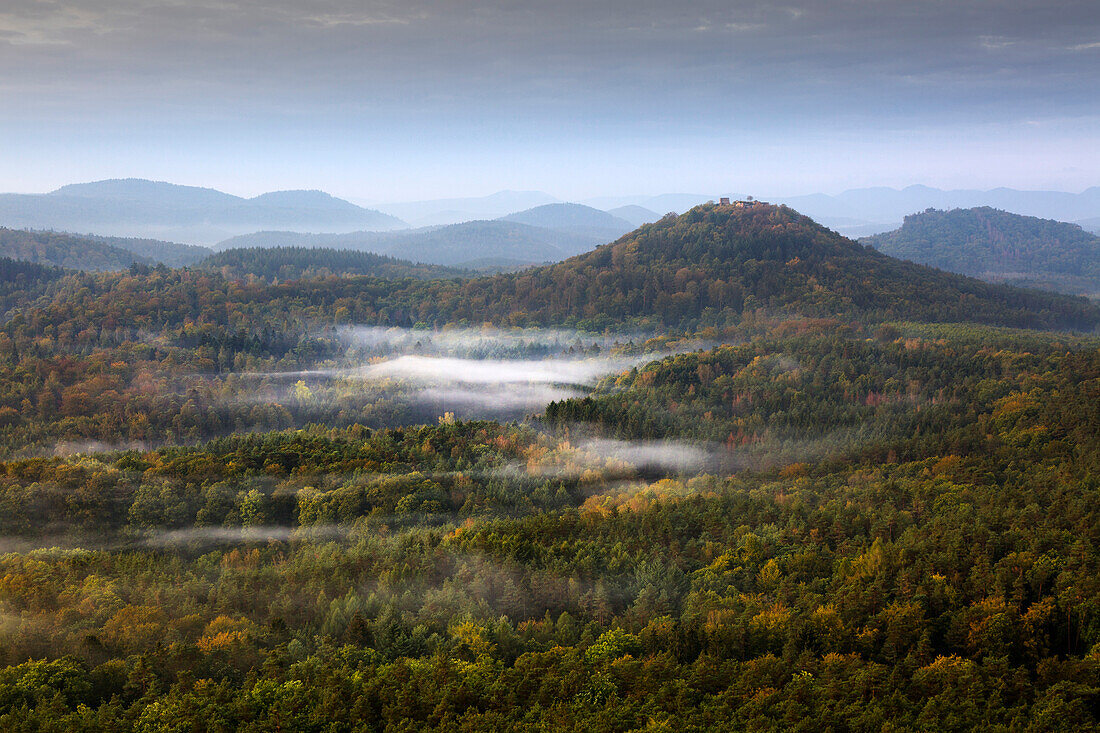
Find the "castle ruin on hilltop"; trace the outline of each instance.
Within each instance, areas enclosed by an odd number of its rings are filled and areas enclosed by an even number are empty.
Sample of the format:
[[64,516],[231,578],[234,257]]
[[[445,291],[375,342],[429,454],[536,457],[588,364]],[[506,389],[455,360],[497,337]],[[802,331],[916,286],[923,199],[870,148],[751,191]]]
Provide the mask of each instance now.
[[721,206],[728,206],[741,209],[752,208],[759,206],[767,206],[769,203],[762,201],[756,200],[751,196],[744,200],[731,201],[730,197],[720,197],[718,205]]

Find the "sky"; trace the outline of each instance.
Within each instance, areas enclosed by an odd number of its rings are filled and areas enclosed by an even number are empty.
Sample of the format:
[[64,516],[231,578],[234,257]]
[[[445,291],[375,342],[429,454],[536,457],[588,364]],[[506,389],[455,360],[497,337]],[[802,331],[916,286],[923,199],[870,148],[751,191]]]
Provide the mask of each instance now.
[[71,182],[134,176],[213,187],[243,196],[279,189],[316,188],[365,203],[483,195],[502,189],[542,190],[565,200],[610,195],[721,191],[787,195],[918,183],[948,188],[1008,187],[1077,191],[1100,184],[1100,4],[1094,0],[794,0],[784,3],[731,0],[555,0],[2,0],[0,15],[0,191],[43,192]]

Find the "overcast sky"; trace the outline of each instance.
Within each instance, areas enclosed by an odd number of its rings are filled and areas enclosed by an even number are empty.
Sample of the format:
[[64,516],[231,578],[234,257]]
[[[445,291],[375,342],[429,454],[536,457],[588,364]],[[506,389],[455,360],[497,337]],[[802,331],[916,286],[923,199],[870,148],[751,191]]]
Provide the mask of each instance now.
[[2,0],[0,9],[0,191],[45,191],[69,182],[131,176],[210,186],[245,195],[281,188],[320,188],[341,196],[377,201],[487,194],[499,189],[540,189],[563,198],[675,191],[790,195],[870,185],[1078,189],[1100,184],[1100,2],[1093,0],[795,0],[789,2],[604,0]]

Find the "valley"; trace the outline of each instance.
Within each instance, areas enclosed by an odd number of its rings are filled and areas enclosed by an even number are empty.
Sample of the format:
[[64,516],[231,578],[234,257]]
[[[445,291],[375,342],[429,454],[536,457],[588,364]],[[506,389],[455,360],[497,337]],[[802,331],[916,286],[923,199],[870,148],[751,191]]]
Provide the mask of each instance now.
[[1089,726],[1096,720],[1100,639],[1097,493],[1100,470],[1100,306],[1083,297],[994,284],[893,258],[839,235],[785,206],[703,204],[553,264],[491,275],[325,248],[230,249],[182,269],[136,261],[114,272],[84,272],[6,261],[0,363],[0,725],[124,730],[501,728],[639,729],[643,727],[921,729],[950,709],[950,729]]

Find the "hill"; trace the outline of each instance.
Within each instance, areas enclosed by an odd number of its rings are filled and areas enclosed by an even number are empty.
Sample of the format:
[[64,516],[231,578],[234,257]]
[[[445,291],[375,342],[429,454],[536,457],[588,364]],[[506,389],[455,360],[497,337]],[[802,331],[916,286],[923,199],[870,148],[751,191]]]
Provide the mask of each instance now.
[[233,235],[268,228],[339,231],[392,229],[404,227],[403,221],[377,211],[365,209],[316,191],[275,192],[248,199],[215,190],[136,179],[123,179],[68,185],[48,194],[0,194],[0,224],[12,227],[94,232],[99,235],[183,240],[194,243],[212,243]]
[[473,221],[465,223],[407,233],[396,233],[387,237],[380,237],[379,252],[400,258],[452,266],[462,266],[467,262],[488,259],[505,259],[519,262],[538,263],[558,261],[608,240],[585,234],[558,230],[509,221]]
[[55,199],[78,199],[93,201],[141,202],[146,205],[174,208],[225,207],[240,203],[244,199],[209,188],[189,186],[142,179],[110,179],[99,181],[66,185],[46,195]]
[[1002,188],[987,190],[946,190],[920,185],[915,185],[900,189],[878,187],[849,190],[837,195],[815,194],[777,199],[850,236],[870,235],[898,225],[906,215],[929,208],[944,209],[990,207],[1032,216],[1068,221],[1086,219],[1100,214],[1100,187],[1094,187],[1079,193],[1052,191],[1030,191]]
[[194,264],[211,254],[212,250],[206,247],[149,239],[138,238],[106,237],[94,235],[85,235],[81,237],[71,235],[76,239],[82,239],[129,251],[155,262],[164,264],[170,267],[182,267]]
[[250,200],[253,205],[295,210],[342,213],[350,215],[363,211],[360,207],[319,190],[289,190],[265,193]]
[[661,218],[661,215],[650,209],[636,205],[626,205],[608,210],[611,215],[629,222],[635,227],[654,222]]
[[503,221],[521,223],[553,230],[590,239],[594,245],[610,242],[635,228],[633,224],[601,210],[575,203],[558,203],[537,207],[503,217]]
[[905,217],[903,226],[897,230],[860,240],[892,256],[992,281],[1007,281],[1023,285],[1044,286],[1063,292],[1093,295],[1100,292],[1100,238],[1073,224],[1015,214],[987,207],[944,211],[932,209]]
[[507,190],[481,197],[467,197],[391,203],[378,206],[382,211],[409,222],[416,227],[441,226],[477,220],[491,220],[518,211],[556,202],[555,198],[541,191],[513,191]]
[[51,265],[77,270],[102,271],[123,270],[134,264],[154,264],[154,260],[98,239],[48,231],[28,231],[0,228],[0,256],[41,264]]
[[501,217],[502,220],[549,228],[560,229],[570,228],[620,230],[620,234],[630,230],[634,227],[627,221],[602,210],[576,203],[554,203],[533,208]]
[[739,322],[745,313],[797,314],[812,316],[841,315],[875,320],[970,321],[1008,325],[1093,327],[1099,312],[1083,299],[1026,291],[951,274],[895,259],[845,238],[786,207],[761,204],[745,208],[709,204],[642,227],[615,242],[551,266],[454,285],[456,292],[419,296],[422,312],[429,301],[438,322],[462,318],[537,323],[566,322],[599,330],[626,323],[683,328]]
[[73,269],[92,271],[105,271],[125,269],[132,264],[152,264],[161,263],[173,267],[188,266],[212,254],[210,250],[204,247],[157,240],[70,234],[62,232],[13,230],[0,228],[0,255],[31,262],[38,262]]
[[470,275],[466,271],[442,266],[420,264],[366,252],[315,247],[272,247],[268,248],[242,248],[226,250],[213,254],[197,264],[197,268],[217,272],[229,279],[242,279],[251,275],[271,282],[320,277],[366,276],[393,279],[411,278],[420,279],[459,277]]
[[512,266],[558,261],[614,239],[614,232],[577,232],[551,229],[512,221],[480,221],[397,232],[355,232],[344,234],[300,234],[292,232],[259,232],[232,238],[216,244],[215,249],[276,246],[319,247],[367,251],[408,260],[447,266],[473,267],[472,263],[508,263]]

